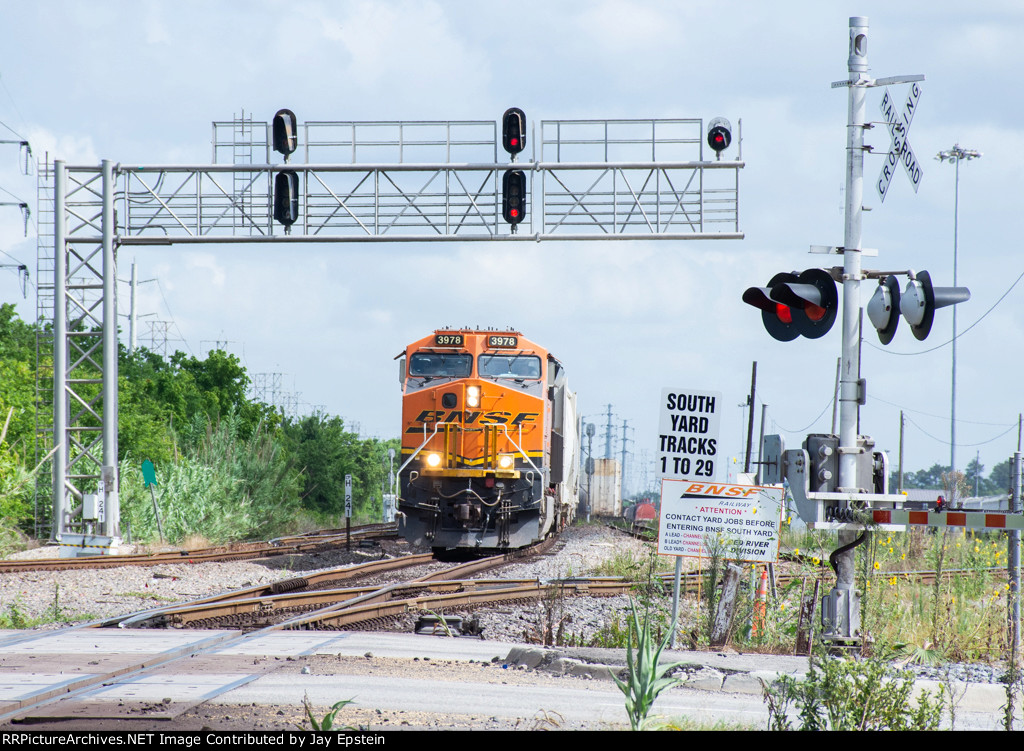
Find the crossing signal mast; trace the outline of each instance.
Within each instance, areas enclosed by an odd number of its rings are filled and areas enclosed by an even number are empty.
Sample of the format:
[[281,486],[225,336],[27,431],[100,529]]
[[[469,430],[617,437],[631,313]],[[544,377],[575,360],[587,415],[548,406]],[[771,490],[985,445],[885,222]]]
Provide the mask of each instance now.
[[[860,377],[860,282],[868,278],[879,283],[867,307],[868,317],[883,345],[892,342],[902,316],[918,341],[927,338],[937,309],[969,300],[967,287],[935,288],[927,271],[875,271],[862,269],[862,256],[873,253],[862,247],[863,178],[866,95],[869,88],[904,83],[912,84],[901,108],[886,92],[880,106],[893,142],[875,187],[883,202],[897,165],[901,162],[916,193],[922,173],[908,141],[908,132],[921,92],[922,75],[870,79],[867,57],[868,23],[865,17],[851,17],[847,79],[831,85],[849,90],[845,230],[843,247],[812,247],[812,252],[841,253],[844,265],[775,274],[765,287],[750,287],[742,294],[742,301],[760,310],[766,331],[776,340],[788,342],[800,337],[817,338],[826,335],[839,317],[838,285],[842,285],[842,359],[840,391],[840,433],[808,435],[800,449],[785,451],[782,436],[765,437],[765,482],[788,482],[799,516],[809,527],[838,529],[839,547],[831,556],[836,572],[836,586],[822,600],[823,640],[851,644],[860,641],[859,597],[854,589],[854,550],[867,536],[865,524],[873,515],[901,512],[904,496],[888,493],[888,460],[884,453],[875,451],[871,436],[859,435],[859,407],[866,403],[866,381]],[[709,146],[719,142],[712,126],[708,134]],[[898,276],[906,276],[909,281],[901,294]]]

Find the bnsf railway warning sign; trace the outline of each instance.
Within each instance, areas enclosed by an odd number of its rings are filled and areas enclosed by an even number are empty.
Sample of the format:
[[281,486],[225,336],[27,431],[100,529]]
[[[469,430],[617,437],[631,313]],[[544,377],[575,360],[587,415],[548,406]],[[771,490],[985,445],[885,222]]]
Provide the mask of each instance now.
[[671,480],[663,480],[658,550],[658,554],[679,556],[709,558],[716,548],[725,559],[764,563],[777,561],[780,523],[784,492],[783,488]]
[[657,468],[660,477],[667,479],[714,479],[718,470],[720,413],[724,407],[721,393],[668,388],[664,388],[662,392],[659,425]]

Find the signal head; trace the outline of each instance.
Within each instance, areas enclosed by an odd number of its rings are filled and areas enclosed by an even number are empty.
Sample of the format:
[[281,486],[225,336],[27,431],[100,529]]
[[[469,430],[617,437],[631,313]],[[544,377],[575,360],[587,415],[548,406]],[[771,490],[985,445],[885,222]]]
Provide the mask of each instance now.
[[524,150],[526,143],[525,124],[525,115],[522,109],[514,107],[507,109],[502,118],[502,144],[504,149],[513,156]]
[[934,287],[927,271],[922,271],[909,281],[900,302],[901,312],[908,322],[915,337],[919,340],[924,340],[929,335],[933,322],[936,309],[970,300],[970,290],[965,287]]
[[889,344],[893,339],[900,319],[901,299],[898,281],[895,276],[890,275],[882,279],[867,306],[868,317],[875,329],[882,344]]
[[716,153],[716,157],[720,159],[721,153],[731,144],[731,125],[727,119],[719,117],[711,120],[708,127],[707,138],[707,142],[710,148]]
[[793,312],[789,306],[772,299],[772,290],[776,285],[796,280],[798,276],[797,272],[787,273],[783,272],[773,276],[766,287],[752,287],[745,290],[742,296],[743,302],[758,308],[762,311],[762,318],[765,328],[772,337],[779,341],[791,341],[800,336],[800,331],[793,317]]
[[520,170],[506,170],[503,176],[502,186],[503,200],[502,206],[504,220],[515,227],[525,218],[526,210],[526,180],[525,173]]
[[297,173],[289,170],[276,173],[274,185],[273,207],[275,219],[286,227],[286,232],[299,217],[299,179]]
[[297,119],[294,113],[288,109],[280,109],[274,116],[272,123],[272,133],[273,149],[284,155],[285,159],[297,149]]

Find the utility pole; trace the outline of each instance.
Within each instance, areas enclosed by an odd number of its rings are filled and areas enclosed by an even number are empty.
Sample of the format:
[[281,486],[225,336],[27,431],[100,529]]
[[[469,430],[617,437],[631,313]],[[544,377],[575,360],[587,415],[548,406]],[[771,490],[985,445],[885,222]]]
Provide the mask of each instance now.
[[748,412],[748,420],[746,446],[744,468],[744,473],[749,473],[750,461],[752,445],[752,435],[754,420],[754,405],[756,382],[756,374],[757,364],[755,360],[752,364],[751,387],[747,402]]
[[622,463],[621,476],[622,497],[626,497],[626,470],[627,448],[627,443],[630,439],[627,438],[627,421],[623,419],[622,430],[622,440],[621,461]]
[[612,459],[612,453],[611,444],[613,432],[612,421],[612,404],[607,405],[607,423],[605,435],[606,442],[605,449],[605,459]]

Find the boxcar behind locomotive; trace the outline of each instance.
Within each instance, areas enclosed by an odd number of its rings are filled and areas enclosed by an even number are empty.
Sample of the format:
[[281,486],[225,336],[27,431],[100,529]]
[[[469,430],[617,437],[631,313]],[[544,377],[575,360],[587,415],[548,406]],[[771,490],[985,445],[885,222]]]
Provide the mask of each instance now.
[[443,329],[409,345],[400,357],[403,392],[402,464],[399,473],[399,530],[411,542],[435,548],[511,549],[527,546],[558,530],[573,519],[578,499],[579,441],[575,394],[569,390],[564,367],[544,349],[512,330]]

